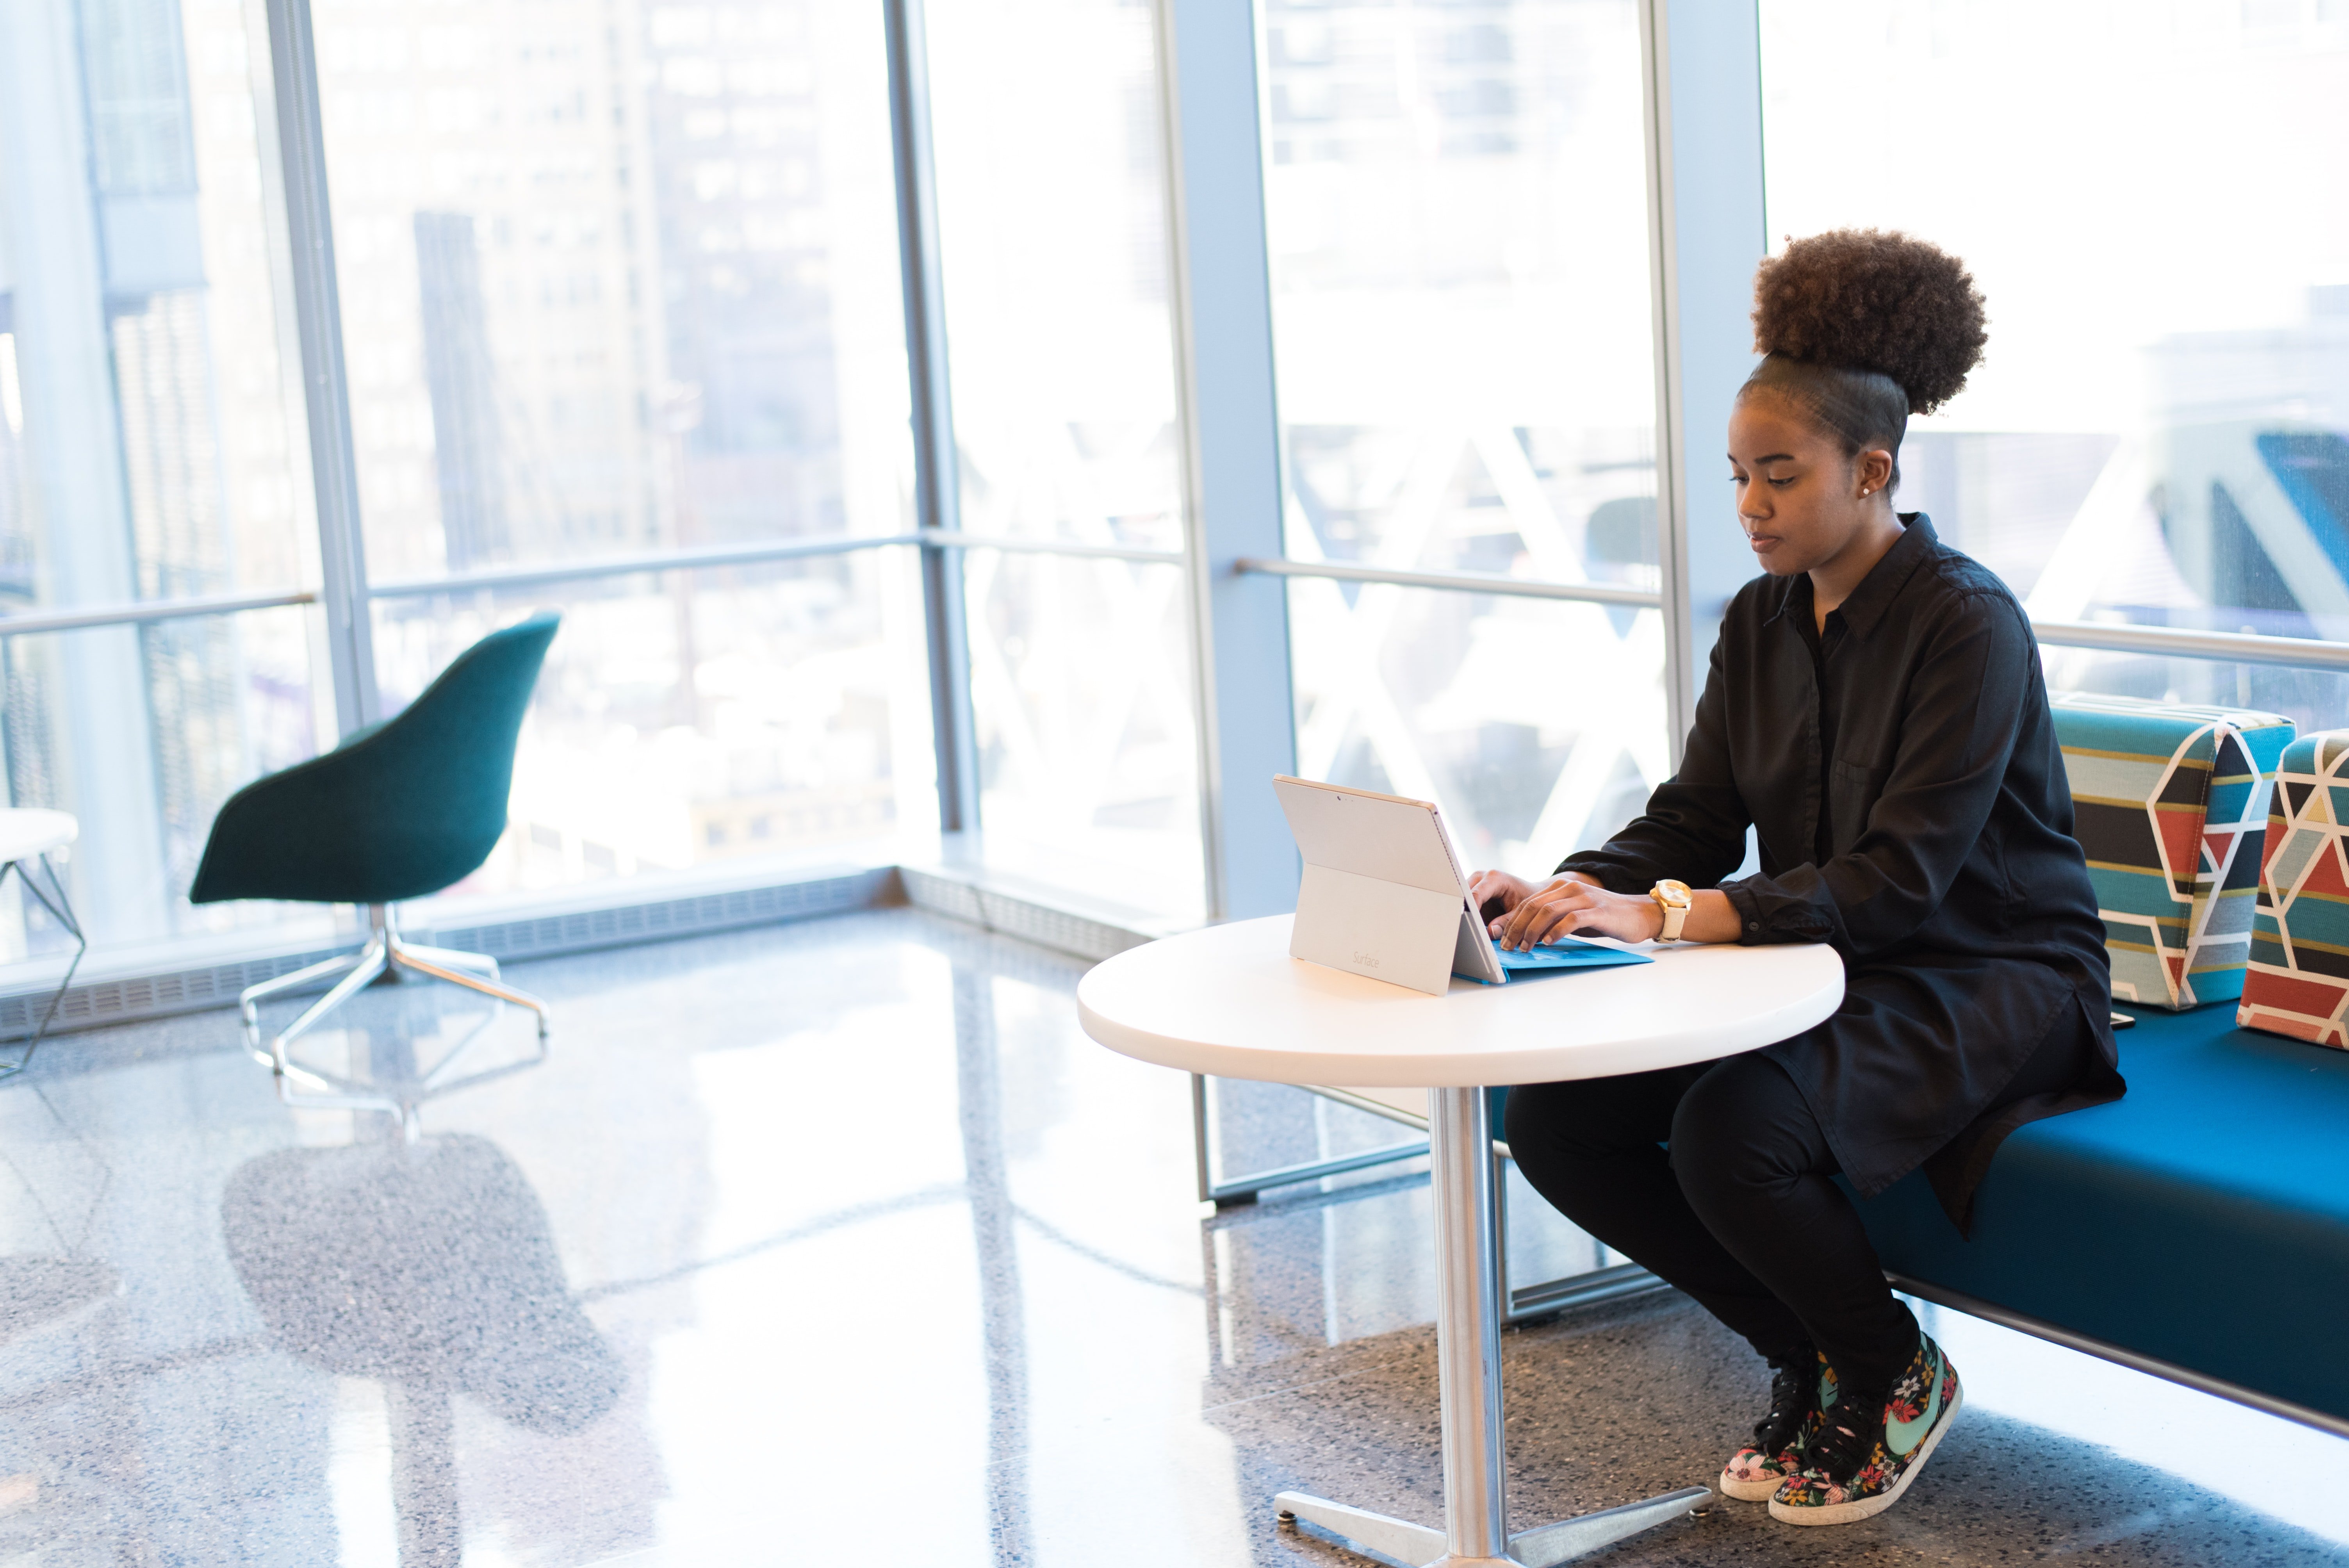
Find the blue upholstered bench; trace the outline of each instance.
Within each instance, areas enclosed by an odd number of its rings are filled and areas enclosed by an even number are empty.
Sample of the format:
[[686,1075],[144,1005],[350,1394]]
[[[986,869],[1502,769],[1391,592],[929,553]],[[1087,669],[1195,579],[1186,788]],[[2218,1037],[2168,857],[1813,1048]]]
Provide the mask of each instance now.
[[2349,1434],[2349,1357],[2341,1354],[2341,1322],[2349,1306],[2349,1053],[2235,1028],[2230,1002],[2181,1013],[2130,1008],[2138,1024],[2119,1036],[2127,1095],[2120,1101],[2025,1126],[2004,1144],[1978,1192],[1973,1240],[1961,1239],[1919,1172],[1859,1207],[1889,1275],[1912,1294],[2332,1430]]
[[[1859,1208],[1889,1275],[1909,1294],[2308,1423],[2349,1436],[2349,1356],[2339,1352],[2341,1319],[2349,1312],[2349,1053],[2234,1027],[2232,1001],[2181,1012],[2130,1007],[2138,1023],[2118,1037],[2128,1094],[2120,1101],[2029,1125],[2009,1138],[1978,1191],[1973,1239],[1961,1238],[1920,1171]],[[1510,1317],[1529,1316],[1652,1283],[1634,1264],[1510,1293]],[[1214,1194],[1224,1202],[1328,1172],[1303,1166],[1245,1180]],[[1331,1171],[1424,1152],[1418,1143],[1329,1163]],[[1202,1137],[1202,1196],[1209,1196]]]

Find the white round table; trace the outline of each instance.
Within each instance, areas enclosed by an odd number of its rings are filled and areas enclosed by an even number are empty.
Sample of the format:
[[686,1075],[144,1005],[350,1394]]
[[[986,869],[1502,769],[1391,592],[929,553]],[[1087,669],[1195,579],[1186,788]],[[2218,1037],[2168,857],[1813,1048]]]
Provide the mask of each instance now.
[[1276,1506],[1401,1561],[1453,1568],[1507,1564],[1541,1568],[1661,1523],[1712,1494],[1694,1487],[1509,1536],[1506,1522],[1491,1131],[1485,1087],[1611,1076],[1713,1059],[1787,1038],[1826,1019],[1843,998],[1842,961],[1826,946],[1679,946],[1650,948],[1654,964],[1542,975],[1492,987],[1457,978],[1440,998],[1288,957],[1290,915],[1216,926],[1132,949],[1096,966],[1079,984],[1080,1019],[1092,1039],[1130,1057],[1189,1072],[1288,1083],[1427,1088],[1439,1273],[1438,1337],[1446,1530],[1441,1531],[1300,1493],[1279,1493]]
[[[27,808],[0,808],[0,882],[13,869],[26,887],[76,937],[78,947],[38,1025],[20,1042],[24,1053],[13,1063],[0,1064],[0,1078],[24,1071],[57,1012],[88,949],[88,940],[67,899],[62,880],[48,856],[69,846],[78,838],[78,823],[74,815],[52,810]],[[32,872],[36,864],[46,872],[50,885],[45,890]]]

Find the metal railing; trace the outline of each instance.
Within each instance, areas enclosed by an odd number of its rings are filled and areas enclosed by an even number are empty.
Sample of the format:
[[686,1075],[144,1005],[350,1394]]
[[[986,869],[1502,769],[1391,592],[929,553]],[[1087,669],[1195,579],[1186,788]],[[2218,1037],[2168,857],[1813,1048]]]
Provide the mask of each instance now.
[[567,563],[521,564],[432,578],[398,579],[369,583],[369,598],[413,597],[508,590],[596,578],[676,570],[695,570],[807,559],[893,546],[929,549],[988,549],[1068,557],[1181,564],[1181,552],[1038,538],[979,535],[958,531],[921,530],[880,535],[848,535],[668,550]]
[[1429,573],[1395,570],[1330,562],[1303,562],[1282,558],[1243,558],[1233,563],[1239,573],[1329,579],[1657,609],[1661,609],[1663,596],[1658,592],[1609,585],[1569,583],[1473,572]]
[[[849,535],[650,552],[569,563],[503,567],[440,577],[390,580],[368,584],[369,598],[415,597],[501,591],[637,573],[758,564],[892,547],[945,550],[987,549],[1080,559],[1106,559],[1176,567],[1185,559],[1178,550],[940,531],[918,531],[879,535]],[[2349,643],[2115,623],[2033,620],[2039,642],[2055,646],[2349,673]],[[1239,573],[1324,579],[1640,608],[1661,608],[1659,593],[1605,584],[1570,583],[1473,572],[1413,572],[1330,562],[1244,558],[1233,563]],[[321,601],[317,589],[292,589],[115,603],[0,616],[0,637],[47,634],[313,604]]]
[[[574,562],[502,567],[432,578],[398,579],[370,583],[364,592],[369,599],[429,596],[516,590],[563,583],[659,572],[700,570],[821,557],[887,547],[910,547],[927,551],[988,549],[1011,552],[1179,566],[1185,558],[1181,551],[1069,541],[928,530],[878,535],[846,535],[658,551]],[[321,590],[305,588],[98,604],[78,609],[0,615],[0,637],[65,632],[319,603]]]
[[[502,567],[440,577],[390,580],[368,584],[368,598],[398,598],[504,591],[638,573],[757,564],[892,547],[945,550],[990,549],[1012,552],[1177,566],[1185,559],[1179,550],[928,530],[877,535],[848,535],[649,552],[569,563]],[[2115,623],[2033,620],[2037,639],[2045,645],[2349,673],[2349,643]],[[1433,573],[1279,558],[1243,558],[1233,564],[1239,573],[1333,580],[1639,608],[1661,608],[1661,593],[1614,585],[1563,583],[1473,572]],[[317,589],[293,589],[115,603],[0,616],[0,638],[316,604],[322,596]]]
[[66,632],[119,624],[140,624],[171,620],[316,603],[320,593],[312,588],[249,593],[233,593],[94,605],[77,610],[40,611],[0,616],[0,637]]
[[2349,672],[2349,644],[2249,634],[2209,632],[2169,627],[2099,623],[2033,620],[2033,630],[2042,644],[2105,651],[2193,657],[2224,662]]
[[[2243,633],[2220,633],[2154,625],[2033,619],[2032,625],[2040,643],[2049,645],[2330,671],[2349,671],[2349,644]],[[1606,585],[1568,583],[1480,573],[1420,573],[1337,562],[1246,558],[1234,562],[1236,572],[1319,578],[1551,600],[1660,608],[1661,594]]]

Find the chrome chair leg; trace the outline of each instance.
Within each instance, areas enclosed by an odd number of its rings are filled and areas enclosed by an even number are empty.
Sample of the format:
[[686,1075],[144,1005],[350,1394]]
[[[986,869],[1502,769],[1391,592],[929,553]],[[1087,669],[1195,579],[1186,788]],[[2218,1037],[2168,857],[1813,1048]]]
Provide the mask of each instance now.
[[499,961],[492,955],[409,943],[403,940],[397,944],[402,954],[416,956],[451,968],[465,970],[494,981],[499,979],[501,975]]
[[[486,1073],[470,1075],[452,1081],[448,1077],[482,1031],[474,1030],[426,1074],[422,1084],[428,1096],[542,1063],[546,1058],[551,1024],[551,1008],[543,999],[502,983],[494,958],[405,944],[394,935],[391,939],[391,958],[394,965],[530,1010],[535,1016],[536,1052],[530,1059]],[[460,967],[446,962],[452,958],[467,959],[488,967],[487,978],[473,966]]]
[[[408,944],[391,937],[391,961],[405,967],[528,1009],[536,1016],[537,1032],[542,1041],[548,1037],[551,1018],[550,1007],[543,999],[502,983],[493,960],[486,955],[455,954],[446,950]],[[471,967],[459,967],[449,961],[457,958],[476,959],[489,965],[487,975]]]
[[[240,994],[239,1007],[249,1052],[263,1065],[282,1073],[285,1042],[311,1026],[333,1006],[338,1006],[382,970],[383,955],[379,944],[372,942],[358,953],[328,959],[246,988]],[[264,1047],[262,1040],[258,1010],[260,1004],[280,994],[303,989],[336,975],[344,976],[320,1001],[308,1009],[289,1028]],[[354,985],[351,975],[362,975]]]
[[[423,1100],[542,1064],[548,1053],[552,1010],[544,1000],[504,983],[495,957],[401,941],[393,910],[379,906],[367,910],[372,934],[361,952],[327,960],[247,988],[238,999],[249,1051],[274,1072],[281,1102],[298,1108],[381,1110],[399,1117],[405,1136],[419,1135],[418,1111]],[[406,973],[448,983],[531,1011],[535,1022],[534,1053],[529,1058],[460,1078],[450,1077],[459,1062],[496,1020],[497,1011],[469,1033],[403,1095],[378,1090],[292,1059],[287,1047],[373,981],[400,977]],[[273,996],[313,985],[332,976],[339,976],[330,989],[264,1047],[258,1006]]]

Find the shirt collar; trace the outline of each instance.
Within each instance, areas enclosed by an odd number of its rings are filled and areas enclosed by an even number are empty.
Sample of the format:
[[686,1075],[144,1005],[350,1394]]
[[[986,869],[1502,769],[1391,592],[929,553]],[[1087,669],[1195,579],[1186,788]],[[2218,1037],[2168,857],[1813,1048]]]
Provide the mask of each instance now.
[[[1899,514],[1903,533],[1837,610],[1850,633],[1865,639],[1880,620],[1901,588],[1939,542],[1927,513]],[[1807,573],[1800,573],[1790,583],[1775,612],[1764,623],[1782,618],[1799,604],[1806,614],[1813,610],[1813,590]]]

